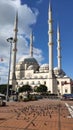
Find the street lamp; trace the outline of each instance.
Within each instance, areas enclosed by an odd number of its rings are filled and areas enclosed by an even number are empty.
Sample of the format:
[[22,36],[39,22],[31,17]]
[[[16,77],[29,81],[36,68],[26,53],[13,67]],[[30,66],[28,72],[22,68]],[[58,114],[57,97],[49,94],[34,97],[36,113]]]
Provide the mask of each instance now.
[[9,94],[8,96],[9,89],[9,85],[10,73],[11,64],[11,60],[12,48],[13,38],[11,37],[7,39],[7,42],[11,43],[10,44],[10,52],[9,65],[8,78],[7,88],[6,99],[8,102],[9,98]]

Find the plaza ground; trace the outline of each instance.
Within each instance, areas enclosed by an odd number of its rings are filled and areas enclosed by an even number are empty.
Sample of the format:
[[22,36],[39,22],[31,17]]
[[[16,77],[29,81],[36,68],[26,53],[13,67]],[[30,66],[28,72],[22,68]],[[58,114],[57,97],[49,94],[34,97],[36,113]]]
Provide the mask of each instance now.
[[73,101],[68,101],[52,100],[46,99],[42,99],[37,101],[23,102],[7,102],[7,106],[5,107],[0,107],[0,130],[73,130]]

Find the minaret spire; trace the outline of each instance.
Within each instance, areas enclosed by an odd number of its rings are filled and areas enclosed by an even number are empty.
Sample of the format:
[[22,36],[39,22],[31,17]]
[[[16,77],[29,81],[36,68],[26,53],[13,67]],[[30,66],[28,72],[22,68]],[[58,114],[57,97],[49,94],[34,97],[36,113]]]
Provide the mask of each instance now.
[[33,32],[31,32],[30,37],[30,57],[33,57]]
[[61,70],[61,47],[60,40],[61,42],[60,37],[60,28],[58,24],[57,31],[57,45],[58,57],[57,55],[58,59],[58,69]]
[[52,12],[52,9],[51,2],[49,2],[49,12]]
[[14,31],[13,44],[13,54],[12,67],[12,85],[13,89],[15,89],[16,81],[15,69],[16,67],[16,59],[17,45],[17,39],[18,25],[18,10],[16,10],[16,13],[14,27]]

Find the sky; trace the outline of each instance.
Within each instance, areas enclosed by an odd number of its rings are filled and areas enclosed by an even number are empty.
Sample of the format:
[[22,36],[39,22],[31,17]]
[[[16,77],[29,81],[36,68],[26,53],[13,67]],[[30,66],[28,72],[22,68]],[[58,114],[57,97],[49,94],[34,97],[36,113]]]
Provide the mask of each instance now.
[[30,40],[30,34],[32,30],[34,37],[33,47],[34,46],[33,52],[34,56],[37,60],[40,65],[45,63],[49,63],[49,58],[48,39],[48,16],[49,2],[51,1],[52,8],[53,26],[53,41],[54,45],[53,49],[54,59],[54,67],[57,67],[57,25],[61,26],[60,27],[61,43],[62,68],[66,74],[68,76],[72,78],[73,80],[73,62],[72,58],[73,52],[73,11],[73,0],[63,0],[65,1],[59,0],[16,0],[0,0],[0,84],[3,84],[7,83],[8,78],[9,64],[10,50],[10,46],[11,46],[9,42],[7,42],[7,38],[13,37],[14,35],[14,30],[13,32],[14,26],[14,24],[16,9],[18,9],[18,19],[19,17],[18,26],[18,32],[17,51],[17,63],[24,55],[28,55],[29,54]]

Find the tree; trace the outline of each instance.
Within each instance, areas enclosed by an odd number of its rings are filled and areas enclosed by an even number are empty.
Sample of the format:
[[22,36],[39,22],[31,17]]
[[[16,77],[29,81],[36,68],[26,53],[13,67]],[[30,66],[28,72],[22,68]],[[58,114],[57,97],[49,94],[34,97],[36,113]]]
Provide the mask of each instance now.
[[32,90],[31,86],[29,85],[23,85],[23,86],[19,88],[19,93],[22,92],[31,92]]
[[[7,84],[3,84],[1,85],[0,86],[0,93],[5,94],[6,96],[7,92]],[[12,88],[12,86],[10,84],[8,90],[8,95],[10,95],[10,88]]]
[[7,86],[5,85],[0,85],[0,93],[5,94],[6,94]]
[[23,86],[19,88],[19,93],[22,92],[27,92],[27,97],[29,98],[30,93],[32,90],[31,86],[29,85],[23,85]]
[[47,87],[46,86],[41,84],[39,87],[37,87],[35,91],[38,92],[42,93],[46,93],[47,91]]

